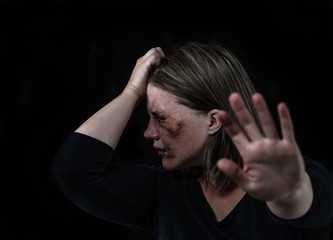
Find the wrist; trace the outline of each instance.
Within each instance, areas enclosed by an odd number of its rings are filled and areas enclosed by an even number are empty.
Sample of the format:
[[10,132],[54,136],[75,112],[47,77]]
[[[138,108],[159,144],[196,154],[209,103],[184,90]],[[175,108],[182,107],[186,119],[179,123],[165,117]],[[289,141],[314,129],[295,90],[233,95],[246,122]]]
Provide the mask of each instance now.
[[291,193],[284,196],[278,199],[272,201],[268,201],[267,204],[268,208],[272,211],[272,213],[281,218],[287,219],[291,219],[300,217],[306,213],[310,208],[312,203],[313,197],[313,192],[310,178],[306,172],[304,178],[299,188],[298,188]]
[[136,107],[146,96],[145,91],[144,93],[141,91],[136,87],[131,85],[127,85],[126,87],[121,94],[121,96],[123,96],[129,99],[134,103]]

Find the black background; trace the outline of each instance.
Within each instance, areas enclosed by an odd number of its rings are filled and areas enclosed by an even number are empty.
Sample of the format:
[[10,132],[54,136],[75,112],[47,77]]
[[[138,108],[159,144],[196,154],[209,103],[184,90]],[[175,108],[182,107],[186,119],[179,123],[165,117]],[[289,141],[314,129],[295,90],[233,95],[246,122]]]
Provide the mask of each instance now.
[[[166,51],[187,41],[208,41],[222,42],[234,51],[245,65],[258,88],[265,96],[276,118],[276,103],[285,100],[291,109],[297,140],[303,153],[322,162],[329,170],[333,171],[331,156],[332,105],[333,7],[332,1],[257,1],[184,2],[100,1],[83,2],[59,1],[36,2],[2,1],[0,7],[0,79],[1,101],[0,127],[1,149],[1,211],[0,234],[3,239],[78,239],[83,237],[94,239],[153,239],[148,233],[106,222],[87,214],[64,198],[50,181],[48,167],[63,138],[97,110],[120,93],[129,77],[137,59],[152,47],[160,46]],[[158,164],[158,158],[152,150],[151,142],[144,140],[143,135],[147,120],[144,103],[138,107],[128,125],[117,150],[118,156],[131,161],[149,164]]]

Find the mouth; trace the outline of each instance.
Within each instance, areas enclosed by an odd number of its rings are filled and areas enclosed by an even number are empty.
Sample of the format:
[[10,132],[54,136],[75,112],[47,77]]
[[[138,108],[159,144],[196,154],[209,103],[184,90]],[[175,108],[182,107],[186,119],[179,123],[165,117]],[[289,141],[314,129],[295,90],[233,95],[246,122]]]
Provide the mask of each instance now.
[[166,151],[162,150],[158,150],[158,154],[160,157],[164,157],[166,155]]
[[165,150],[161,148],[159,148],[155,146],[153,146],[155,150],[157,150],[158,155],[161,157],[165,156],[167,154],[166,150]]

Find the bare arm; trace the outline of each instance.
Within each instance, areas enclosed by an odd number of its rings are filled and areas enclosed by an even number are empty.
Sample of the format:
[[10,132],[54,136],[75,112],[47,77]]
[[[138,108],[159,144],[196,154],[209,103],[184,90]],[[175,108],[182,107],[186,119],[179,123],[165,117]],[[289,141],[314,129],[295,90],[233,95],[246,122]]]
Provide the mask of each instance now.
[[161,60],[164,56],[162,49],[158,47],[151,49],[143,56],[138,59],[132,73],[129,81],[122,93],[117,97],[98,111],[82,124],[76,131],[77,132],[93,137],[104,142],[115,149],[118,143],[123,131],[135,108],[146,95],[147,80],[149,73],[153,66],[159,65]]
[[218,162],[218,166],[225,174],[229,176],[242,188],[249,194],[254,197],[261,200],[266,201],[268,207],[276,216],[286,219],[291,219],[300,217],[308,211],[311,205],[313,198],[313,191],[310,179],[305,170],[304,160],[295,139],[292,121],[290,115],[287,105],[283,103],[278,104],[278,110],[281,128],[281,138],[279,135],[267,106],[262,96],[258,94],[253,95],[253,102],[261,122],[264,134],[261,133],[245,107],[244,103],[239,95],[235,93],[230,96],[230,102],[240,122],[249,137],[247,138],[235,121],[225,111],[221,118],[224,128],[232,139],[243,159],[243,168],[241,168],[234,162],[228,159],[222,159]]

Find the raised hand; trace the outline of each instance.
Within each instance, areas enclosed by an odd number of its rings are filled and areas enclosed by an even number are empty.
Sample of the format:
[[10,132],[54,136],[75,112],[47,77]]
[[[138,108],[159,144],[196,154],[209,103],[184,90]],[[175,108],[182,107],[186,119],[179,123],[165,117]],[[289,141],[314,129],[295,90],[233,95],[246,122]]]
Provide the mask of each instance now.
[[115,149],[126,125],[132,113],[139,102],[145,97],[149,73],[153,67],[159,65],[164,54],[161,48],[157,47],[151,49],[144,55],[138,59],[132,73],[127,85],[122,93],[94,114],[79,127],[76,131],[93,137],[102,141],[109,145],[114,149]]
[[138,59],[132,73],[128,83],[125,89],[125,91],[130,90],[134,90],[138,95],[139,93],[140,98],[144,98],[146,94],[147,82],[149,74],[153,67],[159,65],[161,61],[161,59],[165,57],[165,55],[163,51],[160,47],[156,47],[151,49],[147,52],[147,53]]
[[229,99],[231,105],[244,131],[241,128],[227,112],[222,113],[221,118],[225,131],[228,133],[243,159],[243,168],[241,168],[234,162],[229,159],[220,159],[218,163],[218,168],[231,178],[245,191],[250,195],[260,200],[276,202],[286,202],[294,198],[303,187],[308,178],[305,170],[303,158],[295,139],[292,121],[287,105],[283,103],[278,104],[278,112],[281,129],[281,137],[277,129],[264,99],[261,94],[257,93],[253,95],[252,99],[262,125],[263,134],[259,129],[247,110],[239,94],[233,93]]

